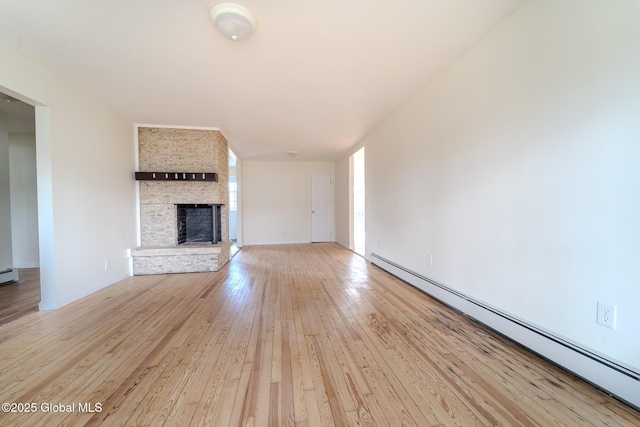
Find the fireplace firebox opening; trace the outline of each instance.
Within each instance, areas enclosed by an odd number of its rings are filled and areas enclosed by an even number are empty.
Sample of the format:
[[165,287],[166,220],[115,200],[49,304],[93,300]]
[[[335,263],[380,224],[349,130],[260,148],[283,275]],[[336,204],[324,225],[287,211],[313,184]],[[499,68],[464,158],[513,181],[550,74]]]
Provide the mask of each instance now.
[[221,204],[176,204],[177,214],[177,227],[178,245],[199,244],[216,244],[221,242]]

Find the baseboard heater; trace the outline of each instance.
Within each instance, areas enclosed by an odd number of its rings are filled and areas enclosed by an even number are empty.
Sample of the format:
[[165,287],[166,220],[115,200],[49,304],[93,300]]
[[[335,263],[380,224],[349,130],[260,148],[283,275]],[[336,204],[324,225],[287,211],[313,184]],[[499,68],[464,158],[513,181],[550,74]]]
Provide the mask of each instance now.
[[473,318],[534,352],[582,378],[640,411],[640,373],[619,364],[534,326],[446,286],[378,255],[372,252],[370,259],[373,264],[457,310]]
[[3,284],[11,282],[18,281],[19,278],[17,269],[12,269],[11,268],[0,271],[0,284]]

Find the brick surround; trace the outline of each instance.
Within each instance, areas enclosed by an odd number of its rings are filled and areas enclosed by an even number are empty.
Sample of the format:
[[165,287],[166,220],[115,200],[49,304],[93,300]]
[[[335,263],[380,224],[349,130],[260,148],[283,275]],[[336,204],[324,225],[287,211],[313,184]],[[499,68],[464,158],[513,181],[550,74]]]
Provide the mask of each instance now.
[[[140,195],[141,247],[132,250],[134,275],[207,271],[217,271],[228,262],[231,243],[229,238],[228,181],[228,143],[220,131],[212,130],[164,128],[142,128],[138,128],[139,147],[139,170],[149,172],[218,172],[218,182],[174,181],[139,181]],[[216,245],[202,245],[178,246],[177,225],[177,204],[221,204],[222,242]]]

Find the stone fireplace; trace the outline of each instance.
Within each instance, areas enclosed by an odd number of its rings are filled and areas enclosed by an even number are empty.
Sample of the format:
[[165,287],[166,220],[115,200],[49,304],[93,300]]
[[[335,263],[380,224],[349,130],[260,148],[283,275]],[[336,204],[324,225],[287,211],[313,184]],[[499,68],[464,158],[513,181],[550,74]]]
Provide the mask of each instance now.
[[142,128],[138,128],[139,155],[139,171],[147,172],[175,173],[176,177],[184,172],[197,176],[214,173],[218,174],[218,181],[188,180],[139,180],[141,246],[132,250],[134,275],[194,272],[217,271],[229,261],[229,249],[232,244],[229,240],[228,179],[228,144],[223,135],[215,130],[158,128]]

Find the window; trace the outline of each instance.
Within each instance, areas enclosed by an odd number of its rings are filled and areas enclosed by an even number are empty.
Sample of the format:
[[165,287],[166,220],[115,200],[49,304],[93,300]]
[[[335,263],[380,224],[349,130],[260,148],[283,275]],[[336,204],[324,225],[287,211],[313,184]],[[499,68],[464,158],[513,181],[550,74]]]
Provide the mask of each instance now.
[[230,177],[229,186],[229,205],[230,211],[236,211],[237,209],[237,185],[236,178],[234,177]]

